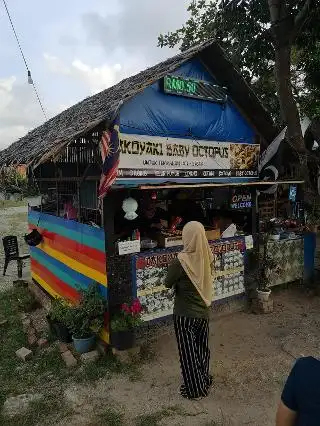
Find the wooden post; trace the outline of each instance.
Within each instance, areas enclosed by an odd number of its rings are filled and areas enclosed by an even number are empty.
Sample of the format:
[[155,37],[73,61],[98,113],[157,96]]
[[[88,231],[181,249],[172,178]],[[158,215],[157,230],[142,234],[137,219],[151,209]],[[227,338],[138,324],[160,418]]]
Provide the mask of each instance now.
[[108,288],[108,295],[109,313],[112,317],[113,313],[117,311],[122,303],[129,300],[133,293],[132,272],[132,255],[123,256],[119,256],[115,248],[115,234],[114,219],[120,204],[121,198],[123,198],[123,192],[115,190],[110,192],[103,201],[104,218],[103,223],[105,234],[105,245],[107,264]]
[[105,243],[106,253],[109,255],[113,255],[115,252],[115,235],[114,220],[116,212],[117,204],[117,191],[111,191],[103,200],[103,225],[105,233]]
[[259,224],[258,223],[259,219],[258,206],[258,200],[257,189],[253,187],[251,190],[252,204],[252,235],[254,235],[258,232],[259,228]]
[[57,210],[56,214],[58,218],[59,216],[59,212],[60,214],[59,207],[59,192],[58,183],[57,168],[56,163],[54,163],[55,165],[55,176],[56,190],[57,206]]
[[[80,186],[81,184],[79,180],[77,180],[77,191],[78,205],[78,209],[77,214],[79,223],[81,220],[81,209],[80,190]],[[76,171],[77,177],[78,179],[80,175],[79,172],[80,153],[80,151],[79,153],[80,147],[79,138],[76,142],[76,160],[77,162],[76,167]]]

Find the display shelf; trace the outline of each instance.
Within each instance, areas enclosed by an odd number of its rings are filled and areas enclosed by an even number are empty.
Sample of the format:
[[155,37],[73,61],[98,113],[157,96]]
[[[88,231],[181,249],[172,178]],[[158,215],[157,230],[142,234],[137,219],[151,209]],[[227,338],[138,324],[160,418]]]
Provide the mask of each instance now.
[[[133,255],[133,270],[135,293],[146,310],[143,316],[144,321],[163,317],[172,312],[174,300],[174,295],[173,291],[166,288],[164,283],[168,267],[172,260],[176,258],[182,247],[176,247],[176,248],[156,250]],[[214,262],[215,274],[212,283],[212,289],[215,300],[224,299],[244,292],[244,267],[245,237],[235,237],[233,238],[223,239],[209,242],[211,248],[214,255]]]

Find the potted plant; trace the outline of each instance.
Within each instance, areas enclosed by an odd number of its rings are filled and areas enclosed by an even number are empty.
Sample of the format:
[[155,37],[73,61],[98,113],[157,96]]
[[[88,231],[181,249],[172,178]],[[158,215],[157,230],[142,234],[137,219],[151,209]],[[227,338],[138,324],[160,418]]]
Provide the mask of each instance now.
[[69,307],[68,318],[68,325],[72,333],[72,338],[76,351],[80,353],[89,352],[94,347],[96,334],[100,331],[104,324],[104,318],[106,310],[106,301],[99,292],[98,285],[94,284],[85,290],[80,290],[80,298],[77,304]]
[[256,298],[262,301],[268,301],[271,293],[270,287],[270,280],[272,271],[276,271],[277,265],[273,258],[268,253],[268,243],[270,235],[269,233],[264,233],[259,243],[257,242],[252,250],[249,250],[247,260],[248,275],[246,281],[246,288],[248,295],[251,300]]
[[68,323],[69,305],[64,299],[60,298],[56,298],[52,300],[50,310],[47,316],[47,319],[52,335],[62,342],[66,343],[70,343],[72,340],[70,331],[67,325]]
[[261,249],[258,254],[257,271],[256,269],[257,281],[257,298],[262,301],[268,301],[269,297],[270,297],[271,291],[269,287],[270,283],[270,278],[272,270],[277,266],[275,261],[268,254],[268,242],[270,238],[270,232],[263,235],[262,245]]
[[257,289],[257,299],[264,302],[268,301],[271,293],[271,291],[269,287],[264,285],[260,284]]
[[116,349],[121,351],[129,349],[135,346],[135,329],[142,324],[141,314],[142,312],[142,307],[139,300],[136,299],[130,304],[125,303],[121,305],[120,312],[114,315],[111,320],[111,343]]

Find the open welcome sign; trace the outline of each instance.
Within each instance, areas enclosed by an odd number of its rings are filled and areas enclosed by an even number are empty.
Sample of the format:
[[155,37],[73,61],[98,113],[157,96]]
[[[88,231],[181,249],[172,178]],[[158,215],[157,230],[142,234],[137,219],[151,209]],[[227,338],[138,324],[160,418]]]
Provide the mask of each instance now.
[[235,189],[231,191],[231,196],[230,205],[231,209],[247,209],[252,208],[252,196],[251,192],[245,189]]

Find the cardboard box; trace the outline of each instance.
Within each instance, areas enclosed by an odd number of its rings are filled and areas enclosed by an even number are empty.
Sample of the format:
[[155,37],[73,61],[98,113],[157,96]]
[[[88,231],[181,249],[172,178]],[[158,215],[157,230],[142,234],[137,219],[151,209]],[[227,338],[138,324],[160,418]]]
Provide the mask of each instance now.
[[220,229],[210,229],[212,230],[207,230],[205,231],[206,233],[207,238],[209,241],[214,240],[220,239]]

